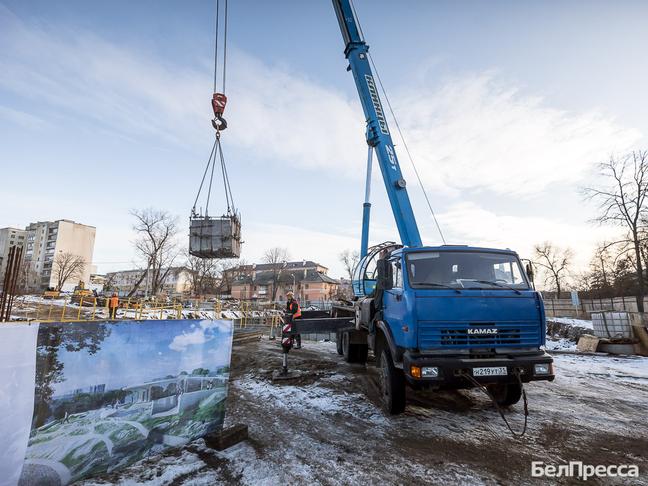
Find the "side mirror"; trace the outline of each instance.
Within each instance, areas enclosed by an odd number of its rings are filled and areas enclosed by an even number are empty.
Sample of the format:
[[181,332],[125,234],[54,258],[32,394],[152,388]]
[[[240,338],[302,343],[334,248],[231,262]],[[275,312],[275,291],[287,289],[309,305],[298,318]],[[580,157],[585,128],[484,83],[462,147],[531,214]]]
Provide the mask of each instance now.
[[529,279],[533,284],[534,281],[534,273],[532,265],[529,263],[527,263],[526,266],[526,273]]
[[382,278],[381,287],[385,290],[391,290],[393,287],[393,280],[391,275],[387,275]]
[[391,266],[390,262],[384,259],[377,260],[377,285],[379,289],[385,290],[389,290],[393,288],[393,275]]

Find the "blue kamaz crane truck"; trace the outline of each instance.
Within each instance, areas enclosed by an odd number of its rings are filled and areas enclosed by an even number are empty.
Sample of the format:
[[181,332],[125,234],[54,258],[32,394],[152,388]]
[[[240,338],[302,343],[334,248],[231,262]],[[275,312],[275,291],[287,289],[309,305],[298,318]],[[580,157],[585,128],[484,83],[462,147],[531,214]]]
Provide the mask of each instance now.
[[[508,406],[519,401],[524,383],[539,380],[554,380],[552,358],[544,351],[546,324],[542,297],[533,287],[531,267],[524,267],[515,251],[454,245],[423,246],[381,100],[369,53],[350,0],[332,0],[345,44],[344,52],[355,81],[366,119],[366,140],[369,147],[361,239],[360,259],[354,271],[353,286],[355,297],[352,305],[335,307],[333,318],[305,318],[294,323],[293,333],[337,328],[338,351],[349,362],[364,363],[372,349],[379,372],[383,407],[388,413],[397,414],[405,409],[405,387],[462,388],[484,385],[500,406]],[[370,192],[372,162],[374,153],[378,162],[400,238],[400,243],[388,242],[369,248]]]

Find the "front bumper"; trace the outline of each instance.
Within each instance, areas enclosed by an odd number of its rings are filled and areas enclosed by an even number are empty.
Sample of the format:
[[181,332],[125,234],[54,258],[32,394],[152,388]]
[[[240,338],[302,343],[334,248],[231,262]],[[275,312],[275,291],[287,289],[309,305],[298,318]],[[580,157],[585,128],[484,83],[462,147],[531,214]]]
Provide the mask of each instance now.
[[[543,351],[536,354],[530,354],[499,356],[484,358],[474,358],[451,356],[437,356],[429,354],[419,354],[406,351],[403,356],[403,370],[408,383],[415,387],[462,388],[469,388],[473,386],[463,375],[468,374],[482,384],[517,382],[516,372],[519,373],[521,381],[525,383],[532,381],[553,381],[555,377],[553,369],[553,358]],[[485,368],[488,367],[507,367],[507,376],[473,376],[473,368]],[[432,377],[416,377],[412,375],[412,366],[420,368],[431,367],[438,367],[438,376]],[[538,374],[534,372],[536,364],[548,364],[550,373],[544,374]]]

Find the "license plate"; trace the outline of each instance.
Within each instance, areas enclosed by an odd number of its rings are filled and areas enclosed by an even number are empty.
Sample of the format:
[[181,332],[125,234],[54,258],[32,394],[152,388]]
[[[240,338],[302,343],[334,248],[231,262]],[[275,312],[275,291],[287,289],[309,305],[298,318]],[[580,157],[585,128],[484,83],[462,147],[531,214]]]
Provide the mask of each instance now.
[[507,376],[507,367],[479,367],[477,368],[473,368],[473,376]]

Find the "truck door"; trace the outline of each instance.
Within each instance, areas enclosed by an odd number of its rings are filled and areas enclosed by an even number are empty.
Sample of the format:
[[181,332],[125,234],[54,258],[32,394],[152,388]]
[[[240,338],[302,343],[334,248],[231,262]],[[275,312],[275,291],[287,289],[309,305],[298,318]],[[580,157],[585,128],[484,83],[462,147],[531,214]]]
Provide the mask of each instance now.
[[[383,299],[383,312],[384,320],[391,330],[395,341],[398,345],[404,346],[406,343],[406,334],[403,329],[407,321],[407,302],[404,294],[401,258],[391,259],[393,279],[393,288],[385,291]],[[413,335],[413,328],[409,333]]]

